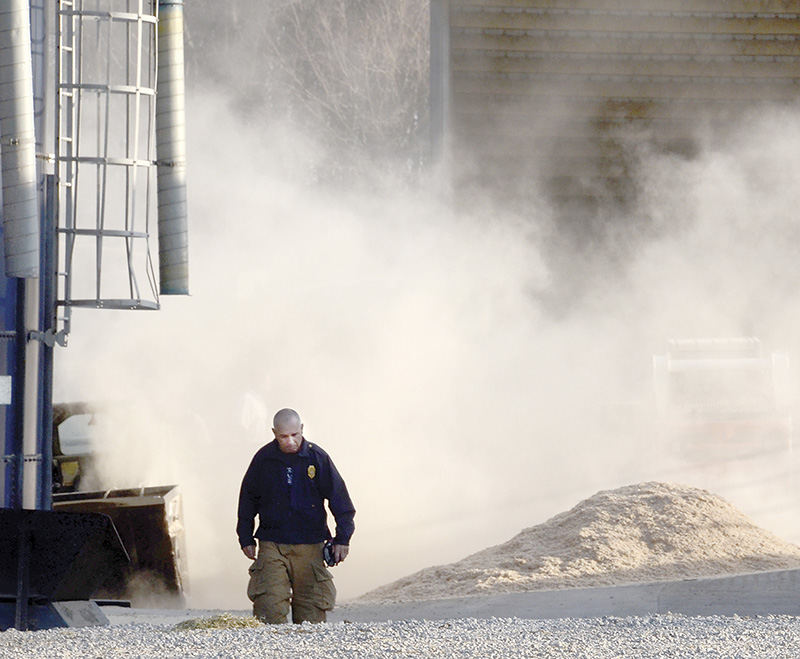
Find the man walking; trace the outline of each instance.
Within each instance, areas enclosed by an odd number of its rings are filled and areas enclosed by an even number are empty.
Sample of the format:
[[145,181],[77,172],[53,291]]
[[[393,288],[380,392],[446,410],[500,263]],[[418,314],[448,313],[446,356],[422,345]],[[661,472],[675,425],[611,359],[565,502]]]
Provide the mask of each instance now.
[[[255,562],[249,568],[250,578],[247,593],[253,604],[253,615],[267,623],[284,623],[291,606],[292,622],[325,622],[327,612],[334,607],[336,591],[323,558],[323,545],[330,536],[324,504],[325,499],[336,521],[336,534],[333,538],[333,560],[336,565],[348,556],[350,539],[354,531],[355,510],[344,482],[327,453],[303,437],[303,425],[297,411],[283,408],[275,415],[272,428],[275,439],[260,449],[252,459],[241,486],[238,509],[237,535],[244,555]],[[259,517],[259,525],[254,537],[253,530],[256,513]]]

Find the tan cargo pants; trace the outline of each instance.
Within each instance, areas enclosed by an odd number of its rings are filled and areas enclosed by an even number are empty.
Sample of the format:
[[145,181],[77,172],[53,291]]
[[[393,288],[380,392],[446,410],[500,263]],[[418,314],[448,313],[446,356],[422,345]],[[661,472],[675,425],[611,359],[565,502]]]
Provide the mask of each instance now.
[[326,611],[334,608],[336,593],[332,575],[324,564],[321,544],[281,544],[258,540],[258,557],[249,569],[250,578],[247,591],[248,597],[253,603],[253,615],[266,623],[285,623],[291,606],[293,623],[309,622],[316,623],[326,621]]

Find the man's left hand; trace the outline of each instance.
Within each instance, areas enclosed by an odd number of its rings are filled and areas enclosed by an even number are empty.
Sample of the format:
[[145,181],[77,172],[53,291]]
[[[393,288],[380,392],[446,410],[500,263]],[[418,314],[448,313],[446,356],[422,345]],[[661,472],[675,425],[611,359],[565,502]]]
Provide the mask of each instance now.
[[349,545],[333,545],[333,555],[336,565],[343,561],[348,556],[349,550]]

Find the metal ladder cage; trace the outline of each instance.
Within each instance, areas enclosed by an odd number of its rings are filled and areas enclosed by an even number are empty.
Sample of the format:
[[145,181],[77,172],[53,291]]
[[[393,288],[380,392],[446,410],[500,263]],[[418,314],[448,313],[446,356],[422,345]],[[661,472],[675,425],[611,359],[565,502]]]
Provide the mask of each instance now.
[[[57,0],[56,35],[57,49],[55,79],[56,86],[55,167],[58,189],[57,248],[58,305],[64,307],[63,328],[69,334],[72,307],[123,309],[159,309],[159,300],[150,250],[150,223],[155,211],[155,125],[157,29],[157,3],[152,0]],[[136,272],[145,272],[146,288],[142,292]]]

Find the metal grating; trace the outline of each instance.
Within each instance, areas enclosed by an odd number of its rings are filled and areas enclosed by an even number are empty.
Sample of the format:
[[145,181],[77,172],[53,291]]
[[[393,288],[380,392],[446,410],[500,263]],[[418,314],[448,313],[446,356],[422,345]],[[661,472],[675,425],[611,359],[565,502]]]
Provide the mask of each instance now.
[[64,327],[68,333],[71,307],[131,309],[158,309],[159,302],[150,252],[149,237],[155,197],[155,112],[157,11],[150,0],[58,0],[56,89],[58,102],[56,122],[56,170],[59,188],[58,235],[59,305],[65,308]]

